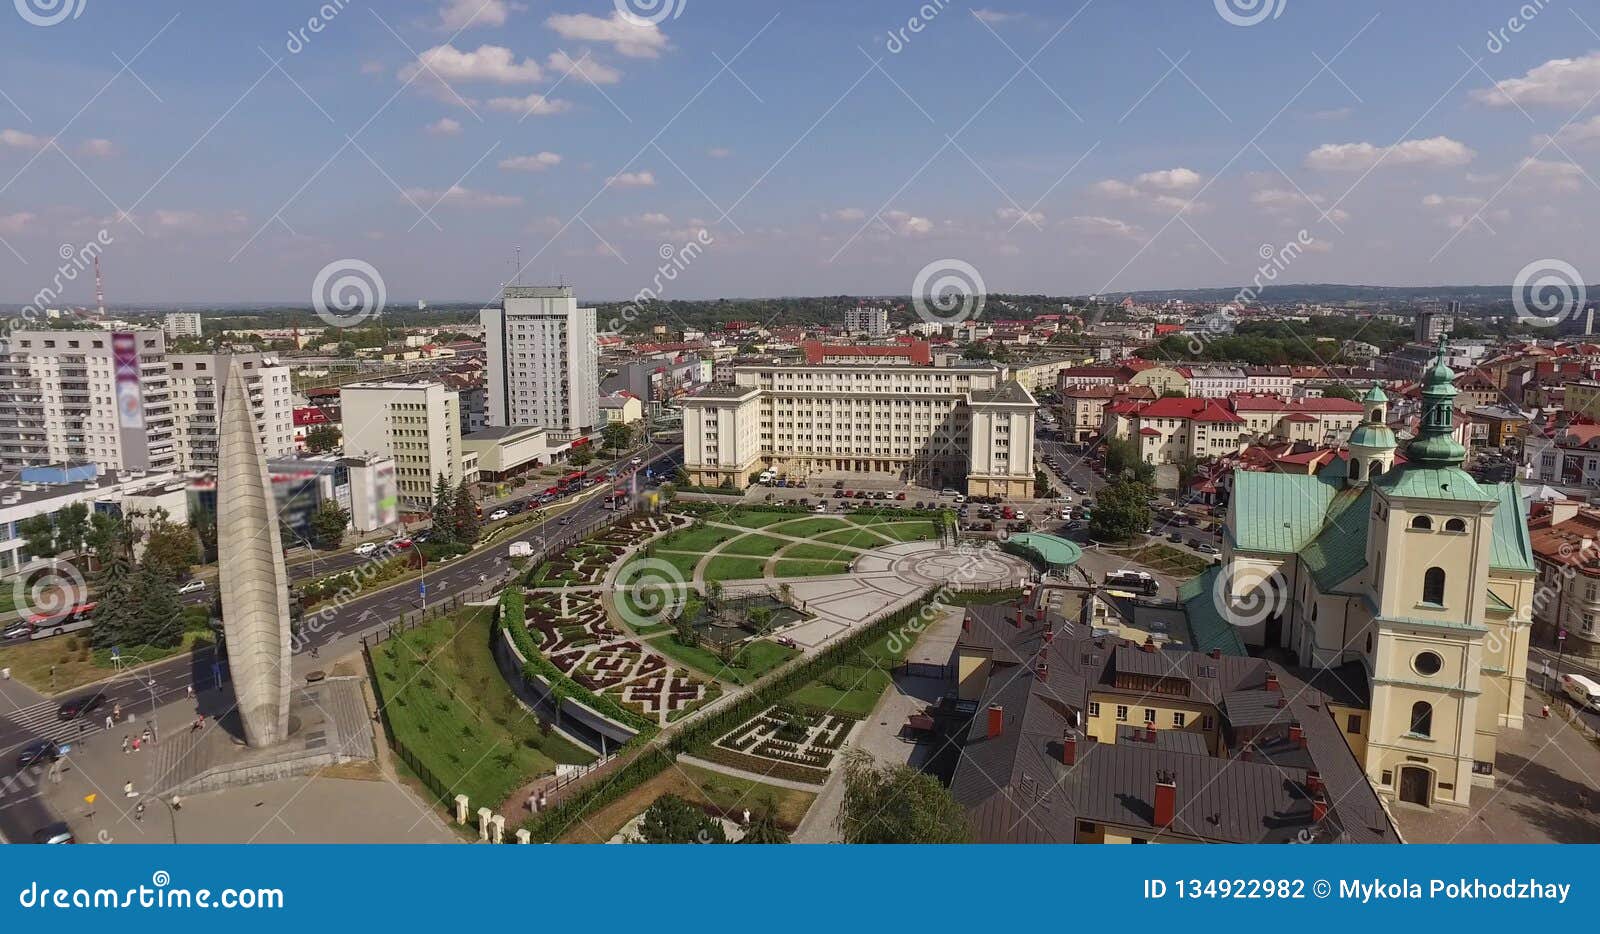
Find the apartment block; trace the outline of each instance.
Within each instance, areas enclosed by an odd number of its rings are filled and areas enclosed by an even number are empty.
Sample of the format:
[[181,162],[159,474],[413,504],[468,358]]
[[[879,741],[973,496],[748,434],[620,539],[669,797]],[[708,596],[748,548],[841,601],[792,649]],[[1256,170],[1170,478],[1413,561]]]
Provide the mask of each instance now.
[[504,287],[500,307],[481,310],[487,356],[487,424],[492,427],[534,426],[548,429],[554,437],[568,439],[584,435],[600,425],[596,314],[593,308],[579,308],[571,287]]
[[270,355],[253,354],[173,354],[167,357],[173,414],[177,433],[180,470],[209,472],[217,470],[218,430],[222,391],[231,365],[243,367],[264,456],[277,457],[295,451],[294,407],[289,368]]
[[162,320],[162,329],[168,340],[187,339],[197,339],[203,337],[203,325],[201,315],[197,313],[187,312],[173,312],[165,315]]
[[0,470],[61,463],[94,463],[104,471],[127,470],[172,471],[178,467],[179,457],[163,331],[154,330],[122,331],[52,330],[12,332],[0,345]]
[[434,485],[440,475],[453,485],[461,479],[462,448],[458,395],[437,381],[377,381],[348,384],[342,390],[344,449],[349,456],[386,456],[394,460],[395,487],[403,509],[423,511],[431,505]]
[[891,329],[888,309],[879,307],[858,307],[845,310],[843,327],[847,334],[863,334],[872,339],[880,339],[891,333]]

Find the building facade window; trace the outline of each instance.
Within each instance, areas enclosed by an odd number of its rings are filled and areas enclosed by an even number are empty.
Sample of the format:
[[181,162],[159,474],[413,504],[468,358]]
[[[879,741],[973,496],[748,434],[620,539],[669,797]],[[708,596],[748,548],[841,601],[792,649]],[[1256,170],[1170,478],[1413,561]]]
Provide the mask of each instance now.
[[1124,705],[1117,705],[1116,710],[1116,720],[1119,722],[1126,722],[1128,718],[1128,707]]
[[1419,515],[1412,518],[1410,524],[1410,528],[1418,530],[1431,530],[1433,526],[1431,518],[1425,515]]
[[1422,601],[1427,604],[1439,606],[1444,606],[1446,574],[1444,570],[1439,567],[1432,567],[1425,571]]
[[1424,737],[1431,737],[1431,725],[1433,709],[1430,703],[1418,701],[1412,706],[1410,721],[1410,733],[1415,736]]

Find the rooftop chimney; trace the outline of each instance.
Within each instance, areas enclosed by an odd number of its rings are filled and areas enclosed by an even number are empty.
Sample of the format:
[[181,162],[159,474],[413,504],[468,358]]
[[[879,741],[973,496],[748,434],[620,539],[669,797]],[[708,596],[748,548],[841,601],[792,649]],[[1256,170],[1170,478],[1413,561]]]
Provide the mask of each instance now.
[[1298,746],[1305,746],[1305,739],[1302,727],[1299,722],[1291,722],[1288,729],[1288,733],[1289,741]]
[[992,739],[1000,736],[1003,732],[1003,706],[991,704],[988,708],[987,717],[987,737]]
[[1175,777],[1172,773],[1157,771],[1154,792],[1154,825],[1159,828],[1168,828],[1174,819],[1176,807],[1176,786]]
[[1280,690],[1278,679],[1276,673],[1268,671],[1266,677],[1264,689],[1268,691],[1276,691]]
[[1145,734],[1144,738],[1146,742],[1153,743],[1157,742],[1157,734],[1154,727],[1147,727],[1144,732]]
[[971,631],[971,618],[970,613],[963,616],[962,627],[963,631],[970,633]]
[[1220,648],[1213,648],[1208,653],[1209,657],[1213,659],[1220,659],[1222,654]]
[[1306,780],[1305,784],[1307,792],[1312,798],[1320,797],[1325,787],[1321,779],[1318,771],[1312,770],[1307,772]]
[[1062,742],[1061,760],[1063,764],[1069,767],[1075,765],[1079,740],[1077,735],[1074,731],[1068,730],[1064,734]]
[[1023,624],[1024,612],[1021,606],[1019,604],[1016,614],[1016,620],[1015,624],[1017,628],[1021,628]]
[[1312,806],[1312,822],[1319,823],[1326,819],[1328,808],[1328,803],[1325,796],[1319,794],[1313,799]]
[[1042,658],[1036,668],[1036,672],[1037,680],[1042,681],[1047,680],[1048,672],[1048,665]]
[[1157,649],[1153,641],[1147,637],[1147,641],[1141,645],[1141,649],[1147,653],[1154,653]]

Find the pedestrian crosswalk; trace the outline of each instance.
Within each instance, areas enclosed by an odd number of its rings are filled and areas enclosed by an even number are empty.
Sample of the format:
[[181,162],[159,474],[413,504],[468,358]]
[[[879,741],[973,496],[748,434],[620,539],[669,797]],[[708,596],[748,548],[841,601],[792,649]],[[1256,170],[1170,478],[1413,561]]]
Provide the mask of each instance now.
[[96,717],[91,715],[83,720],[63,721],[56,715],[60,705],[49,701],[45,701],[0,715],[0,735],[26,734],[27,740],[44,739],[65,743],[87,738],[105,732],[105,713]]

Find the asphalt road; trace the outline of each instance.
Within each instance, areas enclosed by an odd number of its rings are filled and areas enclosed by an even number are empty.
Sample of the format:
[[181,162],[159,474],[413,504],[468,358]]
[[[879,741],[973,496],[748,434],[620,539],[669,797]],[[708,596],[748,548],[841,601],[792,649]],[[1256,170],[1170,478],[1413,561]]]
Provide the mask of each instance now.
[[[39,737],[64,741],[100,742],[106,712],[116,703],[137,717],[185,696],[191,685],[202,697],[227,675],[210,650],[203,650],[105,681],[96,688],[79,689],[0,716],[0,836],[12,841],[31,839],[31,833],[50,818],[35,794],[14,778],[16,748]],[[534,524],[518,534],[496,539],[492,545],[443,565],[423,578],[430,605],[501,582],[509,574],[508,545],[519,540],[531,543],[535,552],[606,516],[603,496],[595,495],[542,524]],[[308,612],[303,623],[303,646],[297,649],[294,665],[296,678],[320,666],[321,649],[338,645],[340,654],[361,636],[425,609],[420,587],[415,580],[336,607]],[[108,702],[84,724],[59,721],[55,710],[66,697],[90,693],[104,689]],[[655,466],[657,474],[668,473],[681,462],[681,446],[651,445],[642,455],[645,468]]]

